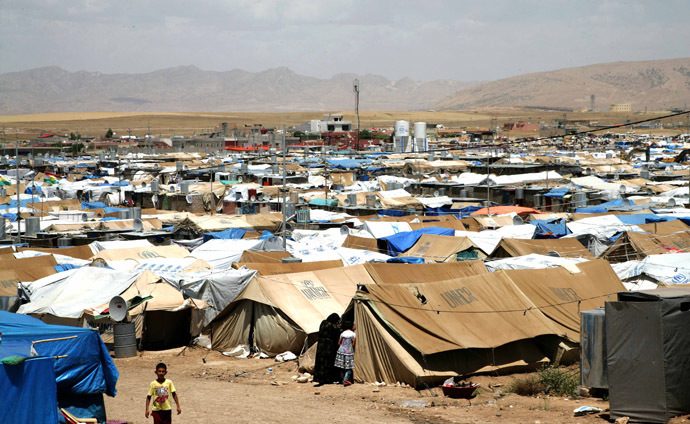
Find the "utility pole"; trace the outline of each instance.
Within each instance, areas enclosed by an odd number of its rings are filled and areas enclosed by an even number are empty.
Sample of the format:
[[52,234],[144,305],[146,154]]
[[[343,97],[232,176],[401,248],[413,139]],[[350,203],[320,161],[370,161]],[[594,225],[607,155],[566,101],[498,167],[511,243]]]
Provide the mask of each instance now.
[[286,225],[286,197],[287,193],[286,182],[286,139],[285,135],[286,127],[283,123],[282,142],[283,171],[282,178],[282,209],[281,207],[282,215],[282,239],[283,249],[286,250],[286,240],[287,236]]
[[17,240],[18,244],[21,244],[21,231],[20,227],[21,223],[20,204],[20,188],[19,165],[18,140],[18,133],[15,133],[15,158],[16,180],[16,185],[17,207]]
[[490,216],[490,151],[488,151],[487,154],[487,216]]
[[355,94],[355,111],[357,123],[356,144],[356,148],[359,149],[360,147],[360,129],[359,106],[359,80],[355,78],[353,86],[353,90]]

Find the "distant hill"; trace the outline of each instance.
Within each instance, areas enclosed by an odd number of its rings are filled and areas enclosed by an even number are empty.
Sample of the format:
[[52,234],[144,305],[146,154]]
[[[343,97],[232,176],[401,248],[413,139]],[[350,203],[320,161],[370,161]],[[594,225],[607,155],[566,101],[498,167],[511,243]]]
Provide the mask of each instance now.
[[463,109],[488,106],[524,106],[567,107],[577,109],[590,108],[590,95],[595,94],[595,109],[607,110],[612,103],[631,103],[633,111],[654,110],[686,107],[690,99],[690,58],[632,62],[616,62],[528,74],[475,85],[447,97],[436,104],[435,109]]
[[361,87],[360,110],[425,110],[449,93],[468,87],[471,83],[446,80],[422,82],[405,79],[394,81],[375,75],[338,74],[329,79],[321,79],[299,75],[284,67],[253,73],[241,70],[222,72],[204,71],[194,66],[183,66],[141,74],[106,74],[98,72],[69,72],[58,67],[48,67],[4,74],[0,74],[0,115],[39,113],[102,111],[127,112],[183,112],[198,111],[219,112],[236,111],[251,112],[289,112],[328,110],[354,110],[353,79],[359,78]]

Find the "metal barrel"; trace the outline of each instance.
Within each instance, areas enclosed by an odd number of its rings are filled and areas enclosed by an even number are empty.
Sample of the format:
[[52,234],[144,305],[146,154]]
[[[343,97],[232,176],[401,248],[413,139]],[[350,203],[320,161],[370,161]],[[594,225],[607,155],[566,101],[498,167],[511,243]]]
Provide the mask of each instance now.
[[123,358],[132,357],[137,355],[137,346],[135,328],[135,323],[119,323],[114,325],[113,324],[114,347],[114,356],[117,358]]

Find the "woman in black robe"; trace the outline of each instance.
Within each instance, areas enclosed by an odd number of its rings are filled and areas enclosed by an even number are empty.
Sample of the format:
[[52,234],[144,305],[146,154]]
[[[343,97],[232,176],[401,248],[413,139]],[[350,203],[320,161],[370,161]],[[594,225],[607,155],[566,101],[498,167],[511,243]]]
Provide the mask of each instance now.
[[338,342],[341,331],[340,326],[338,325],[340,318],[337,313],[333,313],[325,320],[320,324],[318,341],[315,362],[314,376],[313,380],[320,385],[333,383],[339,381],[339,373],[334,364],[336,355],[338,348]]

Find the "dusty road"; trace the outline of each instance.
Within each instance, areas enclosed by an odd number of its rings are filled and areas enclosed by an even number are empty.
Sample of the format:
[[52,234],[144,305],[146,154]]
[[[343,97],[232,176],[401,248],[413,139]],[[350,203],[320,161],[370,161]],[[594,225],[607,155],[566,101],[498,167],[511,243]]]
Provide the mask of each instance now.
[[[471,401],[444,398],[439,388],[418,391],[410,388],[390,386],[376,387],[372,385],[358,384],[348,387],[333,384],[315,388],[312,383],[296,383],[291,376],[298,375],[296,362],[278,363],[271,359],[243,359],[227,358],[216,352],[189,348],[179,354],[180,350],[161,352],[145,352],[136,358],[114,359],[120,373],[116,398],[106,398],[108,418],[114,420],[126,420],[132,423],[145,423],[144,412],[146,391],[150,382],[155,378],[154,371],[157,362],[168,363],[168,377],[173,380],[180,398],[183,414],[172,419],[178,423],[304,423],[316,422],[333,423],[451,423],[604,423],[605,414],[574,418],[572,410],[580,406],[589,405],[607,410],[609,403],[597,398],[568,399],[561,397],[526,397],[503,393],[513,378],[525,376],[473,377],[472,381],[482,384],[481,394]],[[672,422],[685,422],[685,418],[676,418]]]

